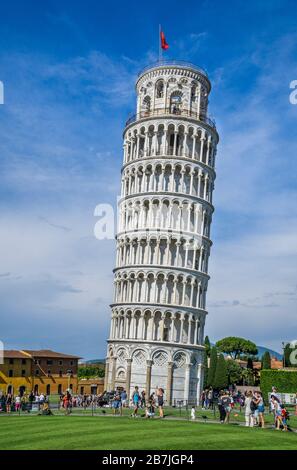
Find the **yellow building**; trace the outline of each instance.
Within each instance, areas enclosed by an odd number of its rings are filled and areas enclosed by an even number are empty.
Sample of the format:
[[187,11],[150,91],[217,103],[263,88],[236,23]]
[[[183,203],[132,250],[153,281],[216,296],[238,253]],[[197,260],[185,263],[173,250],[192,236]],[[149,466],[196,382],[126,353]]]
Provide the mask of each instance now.
[[22,394],[29,394],[32,390],[35,394],[42,393],[47,395],[56,394],[60,394],[71,388],[74,394],[78,392],[78,381],[77,377],[78,361],[80,357],[47,350],[4,350],[4,363],[0,365],[0,391],[3,393]]
[[103,393],[104,389],[104,378],[93,378],[85,379],[81,378],[78,382],[78,386],[77,393],[81,395],[99,395]]

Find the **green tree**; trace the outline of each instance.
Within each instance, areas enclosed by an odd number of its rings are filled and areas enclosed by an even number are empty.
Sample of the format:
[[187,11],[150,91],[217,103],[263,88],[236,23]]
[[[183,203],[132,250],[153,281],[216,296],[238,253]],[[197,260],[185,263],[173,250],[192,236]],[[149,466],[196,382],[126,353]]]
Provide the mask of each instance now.
[[207,387],[208,383],[208,357],[205,351],[204,354],[204,375],[203,388],[205,389]]
[[216,370],[217,362],[217,355],[218,355],[216,346],[211,348],[210,357],[210,363],[208,372],[208,376],[207,385],[210,386],[214,386],[214,382]]
[[253,370],[253,361],[251,357],[248,357],[247,360],[247,369],[249,369]]
[[264,369],[271,369],[271,357],[269,351],[265,351],[265,352],[262,357],[261,364],[261,368]]
[[211,344],[208,336],[206,336],[204,342],[205,350],[208,357],[210,356],[211,346]]
[[226,361],[226,367],[228,380],[228,384],[239,384],[242,380],[242,369],[238,363],[234,360],[233,359],[229,359],[227,360]]
[[254,384],[254,374],[252,369],[244,368],[246,369],[242,369],[242,375],[243,385],[253,386]]
[[243,338],[237,337],[227,337],[220,340],[215,344],[218,350],[224,353],[228,354],[234,359],[240,358],[241,354],[254,355],[258,353],[257,348],[255,344],[249,340]]
[[96,366],[89,365],[85,366],[79,366],[78,369],[78,378],[87,378],[104,377],[105,375],[105,370],[103,366]]
[[284,348],[284,366],[286,367],[290,367],[291,363],[290,362],[290,355],[292,350],[289,343],[287,343]]
[[217,360],[215,376],[213,386],[216,389],[222,389],[226,387],[227,387],[228,383],[227,369],[225,360],[223,354],[220,354]]

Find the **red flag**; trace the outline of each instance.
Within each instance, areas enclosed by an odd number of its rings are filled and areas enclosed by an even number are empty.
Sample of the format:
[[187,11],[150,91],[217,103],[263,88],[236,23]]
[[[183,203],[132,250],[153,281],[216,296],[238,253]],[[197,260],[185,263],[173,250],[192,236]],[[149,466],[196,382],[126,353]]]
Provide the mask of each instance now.
[[161,47],[163,50],[167,50],[169,47],[168,43],[166,41],[165,36],[163,31],[160,31]]

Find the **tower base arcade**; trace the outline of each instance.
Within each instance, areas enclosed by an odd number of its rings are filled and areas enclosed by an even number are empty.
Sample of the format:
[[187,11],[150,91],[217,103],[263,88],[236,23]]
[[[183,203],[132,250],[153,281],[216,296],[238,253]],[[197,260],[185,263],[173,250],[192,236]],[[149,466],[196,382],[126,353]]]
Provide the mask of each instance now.
[[161,342],[157,345],[152,342],[141,342],[137,341],[134,345],[129,339],[129,343],[124,341],[109,341],[109,352],[106,364],[105,389],[109,391],[115,390],[118,387],[122,387],[126,390],[129,397],[131,397],[135,386],[138,386],[140,391],[145,390],[147,399],[151,393],[156,392],[156,388],[160,387],[164,389],[165,395],[165,400],[167,404],[188,403],[199,403],[203,385],[203,348],[197,347],[179,347]]

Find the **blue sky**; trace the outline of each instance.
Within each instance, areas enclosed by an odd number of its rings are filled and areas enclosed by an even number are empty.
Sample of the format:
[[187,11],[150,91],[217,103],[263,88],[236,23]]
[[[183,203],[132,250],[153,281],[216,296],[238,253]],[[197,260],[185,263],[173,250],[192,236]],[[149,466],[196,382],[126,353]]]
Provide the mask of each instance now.
[[168,58],[188,60],[207,69],[213,86],[210,98],[210,116],[215,117],[220,135],[214,203],[216,207],[212,228],[213,248],[209,266],[211,278],[208,291],[208,317],[205,331],[213,341],[230,334],[248,337],[258,344],[281,350],[281,340],[292,340],[297,327],[296,303],[297,287],[296,237],[297,227],[296,201],[297,107],[289,103],[290,82],[297,79],[297,41],[296,24],[297,6],[295,1],[237,1],[137,2],[99,2],[86,0],[73,2],[63,1],[32,2],[10,1],[1,4],[0,77],[5,89],[5,104],[0,106],[1,137],[0,146],[0,285],[1,339],[7,348],[51,348],[88,357],[104,357],[109,326],[109,306],[113,294],[114,241],[94,239],[94,208],[99,203],[115,204],[119,189],[122,154],[122,132],[125,119],[135,106],[134,83],[138,70],[156,60],[158,51],[158,23],[162,24],[169,45]]

